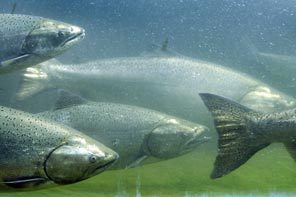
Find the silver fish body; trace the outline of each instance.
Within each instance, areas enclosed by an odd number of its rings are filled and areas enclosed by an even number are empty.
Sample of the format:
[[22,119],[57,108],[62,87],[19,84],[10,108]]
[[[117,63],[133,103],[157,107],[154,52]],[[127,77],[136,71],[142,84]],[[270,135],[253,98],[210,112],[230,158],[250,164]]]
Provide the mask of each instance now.
[[198,95],[201,92],[210,92],[231,98],[253,109],[265,112],[269,112],[289,108],[295,105],[294,99],[247,75],[212,63],[195,60],[187,58],[168,57],[140,58],[124,58],[101,60],[76,65],[54,64],[46,62],[38,68],[29,68],[24,76],[24,81],[18,94],[18,98],[21,99],[40,91],[45,88],[61,88],[82,95],[88,99],[96,101],[104,101],[117,102],[134,105],[157,110],[189,120],[200,123],[207,111]]
[[1,152],[0,157],[0,184],[1,188],[38,188],[37,186],[60,184],[68,184],[80,181],[86,179],[102,172],[108,167],[117,159],[118,155],[113,151],[102,144],[71,128],[60,125],[52,121],[46,120],[31,114],[9,108],[0,107],[0,136],[1,140],[0,147]]
[[61,54],[79,42],[84,36],[84,31],[82,28],[62,22],[35,16],[11,14],[0,14],[0,73],[5,73],[35,65]]
[[67,125],[81,131],[111,148],[119,154],[119,160],[113,165],[112,169],[121,169],[135,166],[146,163],[141,161],[151,156],[162,160],[176,157],[191,151],[203,143],[208,141],[209,130],[204,126],[180,119],[155,111],[138,107],[114,103],[94,102],[87,102],[89,103],[69,107],[62,109],[40,113],[38,115]]

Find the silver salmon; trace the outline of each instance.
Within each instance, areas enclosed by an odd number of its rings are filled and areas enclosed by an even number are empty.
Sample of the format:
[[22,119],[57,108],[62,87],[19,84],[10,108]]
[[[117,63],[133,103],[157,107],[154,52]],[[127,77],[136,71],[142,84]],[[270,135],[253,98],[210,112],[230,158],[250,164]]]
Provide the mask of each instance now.
[[58,21],[35,16],[11,14],[0,14],[0,74],[32,66],[61,54],[79,42],[84,36],[84,29],[79,27]]
[[57,110],[40,113],[38,115],[44,118],[48,118],[74,128],[95,139],[98,140],[118,153],[120,158],[110,169],[120,169],[137,166],[141,164],[145,164],[145,160],[150,157],[156,158],[160,161],[165,159],[174,158],[189,152],[195,149],[201,144],[206,142],[210,139],[209,134],[209,128],[155,111],[134,106],[113,103],[99,102],[91,102],[83,100],[82,98],[68,93],[62,93],[62,95],[57,103]]
[[46,62],[36,67],[27,69],[23,76],[23,81],[17,94],[17,99],[22,99],[48,88],[61,88],[77,94],[83,95],[87,99],[95,101],[105,101],[139,106],[160,111],[172,115],[203,124],[202,119],[210,120],[205,115],[207,111],[198,95],[201,92],[208,92],[218,94],[232,99],[253,109],[265,112],[270,112],[290,108],[295,106],[295,100],[292,98],[249,76],[234,70],[211,63],[187,58],[167,57],[158,57],[150,58],[141,57],[137,58],[120,58],[94,61],[76,65],[54,64],[56,63]]
[[118,154],[112,150],[100,143],[73,129],[28,113],[4,107],[0,107],[0,136],[1,140],[0,147],[1,152],[0,157],[0,184],[1,188],[38,188],[37,186],[60,184],[68,184],[77,182],[89,178],[102,172],[118,159]]

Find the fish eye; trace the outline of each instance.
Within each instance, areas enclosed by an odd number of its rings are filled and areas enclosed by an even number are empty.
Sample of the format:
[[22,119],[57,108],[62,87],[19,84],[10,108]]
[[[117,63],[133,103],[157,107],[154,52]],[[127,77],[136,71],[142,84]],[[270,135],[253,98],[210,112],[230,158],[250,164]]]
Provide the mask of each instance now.
[[97,159],[95,155],[91,155],[89,158],[89,160],[91,163],[95,163]]
[[60,37],[62,37],[66,34],[64,32],[60,31],[59,30],[58,35]]

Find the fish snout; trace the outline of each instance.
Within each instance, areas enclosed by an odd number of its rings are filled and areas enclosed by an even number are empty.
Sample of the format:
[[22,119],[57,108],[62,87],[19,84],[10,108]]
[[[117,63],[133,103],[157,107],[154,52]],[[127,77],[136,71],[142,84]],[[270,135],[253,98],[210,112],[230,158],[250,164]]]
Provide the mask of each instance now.
[[93,172],[91,173],[94,174],[98,174],[104,171],[118,161],[119,157],[119,155],[115,152],[111,153],[107,153],[103,158],[100,158],[101,161],[99,161],[97,166]]
[[210,129],[204,126],[200,125],[193,128],[193,132],[194,134],[191,139],[188,140],[185,144],[185,146],[187,150],[191,150],[203,143],[208,142],[211,138],[209,134]]
[[[76,26],[72,25],[69,25],[67,29],[68,30],[60,30],[59,33],[61,37],[66,37],[61,46],[65,47],[65,46],[69,47],[76,44],[79,41],[83,39],[84,39],[85,35],[85,29],[84,29],[81,27]],[[68,32],[68,36],[64,36],[67,34],[63,32]]]
[[195,126],[193,129],[193,132],[197,134],[198,135],[205,133],[208,133],[210,131],[208,127],[201,125],[197,125],[199,126]]
[[72,25],[69,29],[70,29],[70,34],[74,35],[72,36],[80,37],[82,40],[85,36],[85,30],[84,28]]
[[80,34],[78,35],[85,34],[85,30],[83,28],[76,26],[72,25],[71,27],[70,25],[70,33],[75,34]]

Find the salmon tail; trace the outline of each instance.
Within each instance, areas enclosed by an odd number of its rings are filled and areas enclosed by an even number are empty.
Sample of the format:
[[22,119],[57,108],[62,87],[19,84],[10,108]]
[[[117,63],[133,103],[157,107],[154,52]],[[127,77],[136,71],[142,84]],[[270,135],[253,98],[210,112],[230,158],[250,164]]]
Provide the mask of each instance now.
[[213,170],[211,176],[212,179],[218,178],[228,174],[242,165],[246,162],[259,150],[264,148],[270,144],[268,143],[260,143],[259,138],[256,134],[255,130],[256,126],[251,120],[250,117],[255,116],[259,116],[260,114],[235,102],[219,96],[211,94],[205,93],[201,93],[200,95],[204,103],[207,107],[211,113],[214,119],[214,123],[218,134],[218,154],[215,161]]
[[41,66],[39,65],[38,65],[34,67],[29,67],[24,70],[21,76],[20,82],[16,95],[16,99],[19,100],[23,100],[36,94],[47,88],[48,88],[48,77],[47,73],[43,71]]
[[34,95],[50,88],[54,88],[50,82],[50,75],[48,74],[49,68],[50,66],[54,67],[61,64],[57,59],[54,58],[47,61],[41,63],[33,67],[26,68],[22,73],[19,86],[15,97],[17,101],[18,100],[23,100]]

